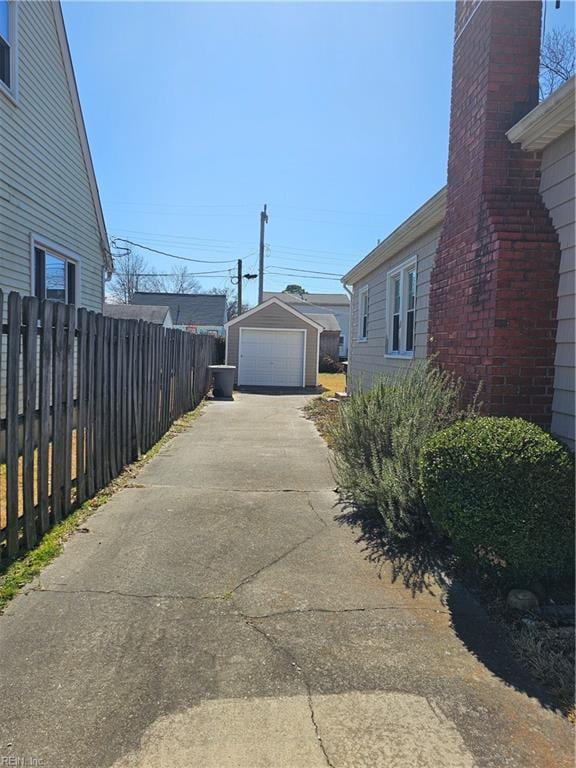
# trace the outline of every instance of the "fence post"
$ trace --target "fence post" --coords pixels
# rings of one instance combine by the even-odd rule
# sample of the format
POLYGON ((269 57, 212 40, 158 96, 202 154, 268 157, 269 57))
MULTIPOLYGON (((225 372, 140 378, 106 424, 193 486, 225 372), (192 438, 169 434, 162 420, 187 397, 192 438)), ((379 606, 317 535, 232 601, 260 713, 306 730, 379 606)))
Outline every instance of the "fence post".
POLYGON ((32 548, 36 542, 36 527, 34 497, 34 467, 37 367, 38 301, 35 297, 24 297, 23 304, 24 334, 23 339, 23 401, 24 431, 22 469, 24 530, 24 543, 26 548, 32 548))

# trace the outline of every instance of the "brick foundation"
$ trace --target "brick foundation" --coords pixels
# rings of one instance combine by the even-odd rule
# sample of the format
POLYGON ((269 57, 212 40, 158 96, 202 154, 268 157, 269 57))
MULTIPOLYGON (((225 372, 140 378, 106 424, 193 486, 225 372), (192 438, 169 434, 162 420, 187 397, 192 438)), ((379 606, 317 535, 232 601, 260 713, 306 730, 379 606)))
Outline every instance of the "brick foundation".
POLYGON ((558 271, 560 256, 559 241, 539 192, 540 154, 528 153, 509 143, 504 133, 537 104, 540 37, 540 2, 457 2, 456 14, 449 155, 447 211, 431 278, 428 353, 436 355, 437 363, 463 377, 470 392, 482 381, 482 400, 488 413, 499 415, 519 415, 549 427, 553 389, 558 271))

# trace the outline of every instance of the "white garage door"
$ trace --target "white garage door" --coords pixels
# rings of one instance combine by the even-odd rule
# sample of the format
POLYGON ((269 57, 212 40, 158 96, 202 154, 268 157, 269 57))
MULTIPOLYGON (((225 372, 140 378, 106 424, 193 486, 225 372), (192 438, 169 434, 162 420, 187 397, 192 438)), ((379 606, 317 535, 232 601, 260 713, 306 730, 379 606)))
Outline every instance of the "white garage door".
POLYGON ((269 330, 240 328, 238 385, 303 387, 305 330, 269 330))

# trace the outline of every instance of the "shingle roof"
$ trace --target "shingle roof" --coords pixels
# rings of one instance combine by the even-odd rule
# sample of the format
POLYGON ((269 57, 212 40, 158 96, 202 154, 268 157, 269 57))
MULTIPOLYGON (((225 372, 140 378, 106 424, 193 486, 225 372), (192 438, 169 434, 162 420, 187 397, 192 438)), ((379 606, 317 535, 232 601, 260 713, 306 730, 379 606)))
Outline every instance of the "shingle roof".
POLYGON ((142 320, 161 325, 165 322, 166 318, 170 311, 168 306, 145 305, 135 304, 104 304, 103 313, 106 316, 118 319, 135 320, 142 320))
POLYGON ((185 294, 149 292, 138 292, 133 295, 132 303, 139 304, 169 306, 173 322, 175 326, 202 325, 223 326, 225 321, 226 299, 225 295, 203 294, 185 294))
POLYGON ((305 312, 298 306, 299 311, 309 316, 324 327, 324 331, 333 331, 340 332, 341 328, 336 317, 332 313, 312 312, 305 312))
POLYGON ((303 302, 291 305, 301 313, 309 316, 317 322, 324 326, 324 329, 330 331, 340 331, 341 327, 335 315, 323 307, 310 304, 306 302, 303 302))
POLYGON ((316 305, 336 305, 347 306, 351 303, 348 295, 344 293, 320 294, 312 293, 307 295, 306 293, 305 300, 316 305))
POLYGON ((302 303, 312 304, 317 306, 330 305, 349 306, 350 302, 349 297, 344 293, 323 294, 315 293, 307 293, 302 296, 295 294, 284 292, 263 292, 263 299, 266 300, 273 297, 278 298, 286 303, 299 305, 302 303))

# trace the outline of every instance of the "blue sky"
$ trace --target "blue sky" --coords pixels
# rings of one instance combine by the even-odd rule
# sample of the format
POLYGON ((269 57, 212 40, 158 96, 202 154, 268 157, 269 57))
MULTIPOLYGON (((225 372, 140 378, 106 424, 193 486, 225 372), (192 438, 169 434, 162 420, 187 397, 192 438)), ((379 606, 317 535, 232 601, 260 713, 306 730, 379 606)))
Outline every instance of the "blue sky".
MULTIPOLYGON (((342 274, 446 182, 453 6, 452 2, 306 3, 65 2, 63 6, 76 74, 109 233, 179 255, 214 262, 243 258, 245 270, 256 271, 260 209, 266 201, 269 210, 267 272, 306 269, 342 274)), ((310 291, 339 291, 338 281, 266 274, 265 289, 278 290, 295 281, 310 291)), ((547 0, 548 25, 568 23, 572 9, 565 0, 559 13, 547 0)), ((168 272, 176 261, 146 253, 150 266, 168 272)), ((236 269, 234 263, 207 264, 189 264, 193 271, 236 269)), ((228 275, 200 279, 203 288, 230 284, 228 275)), ((244 288, 247 301, 255 303, 256 280, 244 288)))

